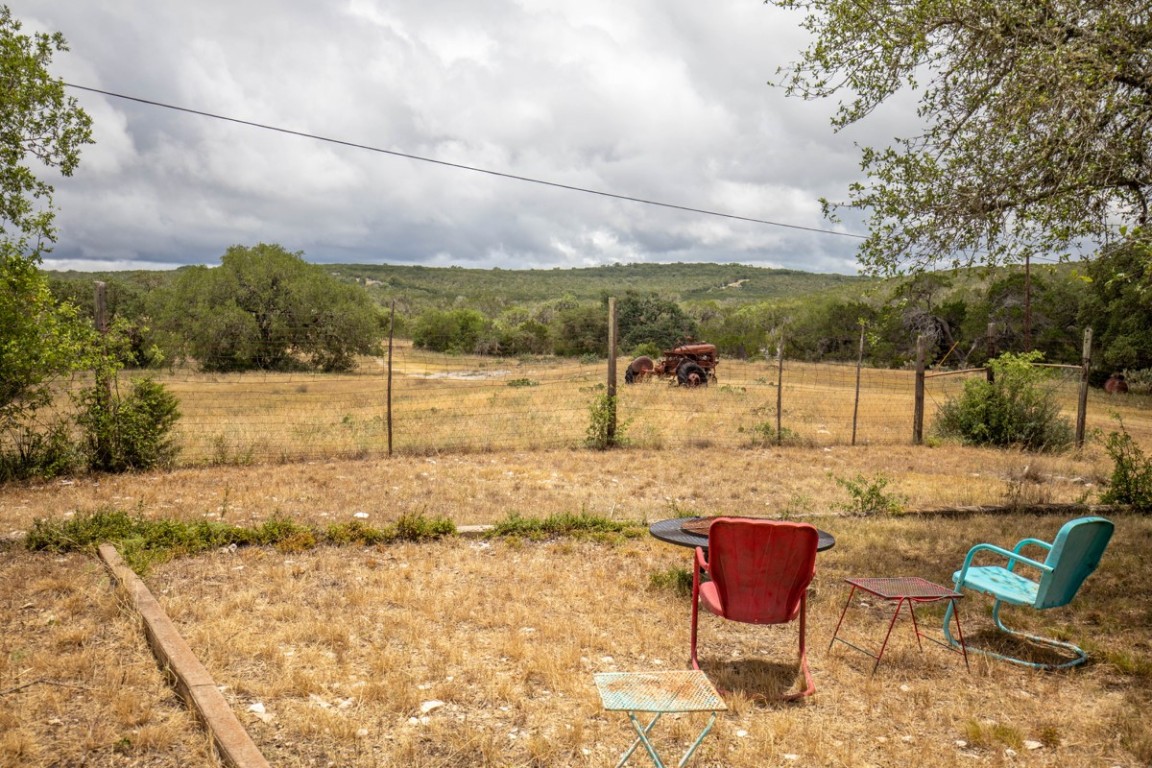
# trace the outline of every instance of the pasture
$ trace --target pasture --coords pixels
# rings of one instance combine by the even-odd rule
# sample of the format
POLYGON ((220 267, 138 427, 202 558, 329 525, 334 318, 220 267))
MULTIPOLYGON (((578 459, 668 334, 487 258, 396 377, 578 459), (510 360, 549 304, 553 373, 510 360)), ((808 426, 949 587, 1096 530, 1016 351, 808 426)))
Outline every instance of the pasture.
MULTIPOLYGON (((394 352, 390 378, 386 358, 363 358, 356 372, 343 375, 299 373, 204 374, 186 366, 152 374, 179 398, 182 414, 176 436, 183 465, 212 465, 385 456, 391 439, 394 454, 427 455, 483 451, 536 451, 583 447, 590 421, 589 408, 606 390, 606 361, 553 358, 501 358, 434 354, 401 343, 394 352)), ((754 447, 776 443, 778 423, 784 444, 802 446, 866 445, 897 446, 912 442, 915 378, 913 370, 861 369, 857 377, 856 366, 756 359, 723 361, 718 366, 719 382, 705 388, 678 388, 661 379, 631 386, 623 384, 624 359, 618 366, 618 420, 629 446, 646 449, 695 450, 754 447)), ((1088 397, 1087 424, 1089 435, 1115 429, 1117 413, 1135 438, 1152 445, 1152 410, 1148 396, 1112 397, 1095 388, 1088 397)), ((966 375, 937 376, 927 378, 925 433, 930 440, 935 409, 962 390, 966 375)), ((1049 369, 1050 377, 1044 384, 1073 423, 1077 412, 1078 371, 1049 369)))
MULTIPOLYGON (((769 365, 724 363, 720 387, 688 391, 656 386, 620 390, 633 446, 603 453, 579 448, 601 371, 544 370, 519 368, 478 380, 431 376, 430 362, 395 380, 396 398, 415 391, 438 397, 392 459, 334 432, 349 414, 361 424, 353 383, 367 379, 379 391, 380 372, 342 379, 325 390, 321 377, 218 380, 203 404, 181 392, 187 441, 205 424, 205 457, 165 473, 92 477, 0 487, 0 766, 218 766, 205 736, 152 661, 137 621, 91 553, 27 553, 19 542, 35 520, 61 520, 103 509, 119 509, 150 519, 211 520, 251 526, 278 516, 316 527, 355 520, 378 526, 412 514, 447 517, 458 525, 581 513, 639 524, 640 536, 545 539, 448 537, 437 542, 285 548, 231 548, 157 565, 144 577, 273 766, 611 766, 632 738, 622 715, 601 711, 592 673, 684 668, 687 662, 689 602, 675 587, 690 554, 642 533, 646 522, 685 515, 746 514, 811 521, 836 535, 836 548, 820 554, 809 604, 808 648, 818 693, 799 705, 778 700, 794 681, 797 626, 753 627, 702 617, 700 661, 727 694, 728 709, 691 764, 701 766, 1144 766, 1152 764, 1152 730, 1143 716, 1152 700, 1152 650, 1149 646, 1152 521, 1116 510, 1117 536, 1074 603, 1042 614, 1012 613, 1015 624, 1077 641, 1091 653, 1088 666, 1060 673, 1038 673, 973 655, 970 673, 958 656, 927 644, 921 653, 903 621, 876 675, 867 656, 828 643, 847 594, 844 576, 917 575, 945 584, 972 543, 1052 536, 1066 517, 1018 511, 1013 506, 1094 501, 1112 466, 1096 440, 1082 452, 1043 456, 940 444, 909 446, 911 391, 864 387, 878 408, 870 423, 891 425, 893 440, 870 436, 854 448, 820 433, 836 391, 854 389, 854 369, 842 385, 785 383, 785 425, 807 439, 779 447, 754 440, 747 427, 775 415, 748 409, 776 402, 769 365), (852 516, 842 509, 851 499, 839 479, 886 477, 905 509, 1004 504, 1004 512, 852 516), (520 418, 536 425, 530 440, 506 425, 520 418), (539 384, 508 387, 522 377, 539 384)), ((1147 449, 1147 404, 1137 397, 1113 402, 1093 394, 1098 428, 1106 430, 1113 410, 1147 449)), ((990 641, 987 601, 966 596, 960 610, 971 641, 990 641)), ((700 723, 688 715, 657 726, 656 741, 677 754, 700 723)), ((884 606, 857 606, 849 627, 866 642, 883 636, 884 606)), ((938 629, 940 611, 917 611, 927 630, 938 629)), ((176 372, 172 383, 195 389, 196 376, 176 372)))

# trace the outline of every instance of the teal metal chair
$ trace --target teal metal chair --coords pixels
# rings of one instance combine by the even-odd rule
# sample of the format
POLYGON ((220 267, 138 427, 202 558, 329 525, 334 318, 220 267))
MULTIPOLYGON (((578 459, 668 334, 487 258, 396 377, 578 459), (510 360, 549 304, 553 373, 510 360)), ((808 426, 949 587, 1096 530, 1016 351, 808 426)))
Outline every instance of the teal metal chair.
MULTIPOLYGON (((997 628, 1010 635, 1025 639, 1048 648, 1070 652, 1074 655, 1069 661, 1052 663, 1037 663, 973 647, 969 650, 1037 669, 1063 669, 1084 663, 1087 654, 1074 644, 1028 634, 1005 627, 1000 618, 1000 608, 1006 604, 1042 610, 1066 605, 1074 598, 1083 582, 1096 568, 1114 530, 1113 522, 1099 517, 1084 517, 1067 522, 1051 543, 1033 538, 1023 539, 1010 551, 992 544, 978 544, 970 549, 960 570, 952 574, 957 593, 965 588, 994 598, 992 616, 997 628), (983 552, 1006 559, 1006 565, 973 565, 975 558, 983 552), (1042 561, 1025 556, 1021 552, 1030 546, 1047 552, 1042 561), (1031 567, 1027 573, 1037 572, 1040 578, 1036 581, 1017 571, 1020 565, 1031 567)), ((950 629, 954 605, 950 602, 944 616, 944 635, 954 648, 961 644, 952 637, 950 629)))

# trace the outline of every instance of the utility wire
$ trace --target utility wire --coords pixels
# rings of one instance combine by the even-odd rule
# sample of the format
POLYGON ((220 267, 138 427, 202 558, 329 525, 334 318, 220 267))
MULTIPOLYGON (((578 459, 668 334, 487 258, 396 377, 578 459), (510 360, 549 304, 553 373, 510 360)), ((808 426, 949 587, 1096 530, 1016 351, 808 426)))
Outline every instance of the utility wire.
POLYGON ((524 182, 631 202, 735 220, 817 233, 865 240, 863 235, 741 216, 727 213, 641 198, 523 176, 411 154, 240 119, 90 87, 64 82, 67 87, 148 105, 276 132, 437 165, 524 182))

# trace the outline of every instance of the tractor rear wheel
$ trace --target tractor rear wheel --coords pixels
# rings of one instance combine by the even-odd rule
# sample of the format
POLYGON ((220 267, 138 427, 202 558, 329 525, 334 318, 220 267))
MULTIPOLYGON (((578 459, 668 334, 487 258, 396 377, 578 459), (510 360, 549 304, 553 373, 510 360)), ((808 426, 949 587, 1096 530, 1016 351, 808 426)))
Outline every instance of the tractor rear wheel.
POLYGON ((703 386, 707 386, 708 382, 708 376, 704 369, 696 363, 691 361, 684 361, 677 367, 676 374, 678 383, 682 386, 688 386, 692 387, 703 386))

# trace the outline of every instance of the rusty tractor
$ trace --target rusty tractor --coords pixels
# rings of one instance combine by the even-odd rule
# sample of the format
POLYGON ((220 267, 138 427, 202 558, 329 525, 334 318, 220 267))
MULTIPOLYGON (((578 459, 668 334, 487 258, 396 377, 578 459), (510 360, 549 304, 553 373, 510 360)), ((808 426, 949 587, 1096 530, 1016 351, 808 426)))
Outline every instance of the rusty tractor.
POLYGON ((663 356, 658 362, 647 356, 636 357, 628 366, 625 373, 625 381, 630 384, 646 380, 654 376, 665 377, 675 377, 677 385, 690 387, 705 386, 711 381, 716 382, 715 367, 719 363, 715 345, 706 343, 689 343, 663 352, 663 356))

